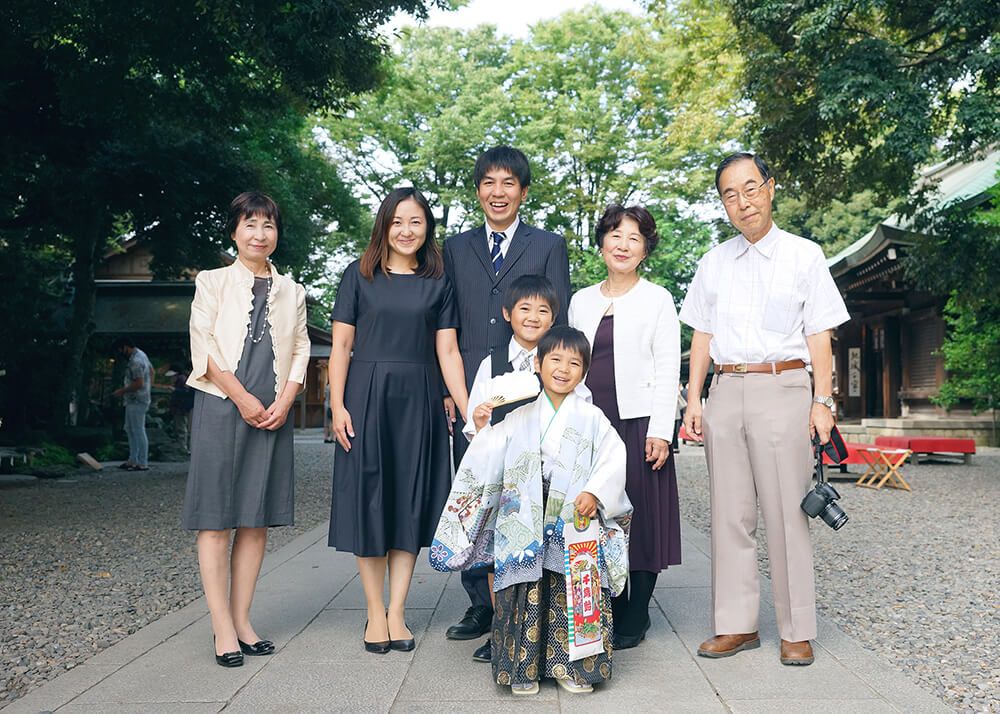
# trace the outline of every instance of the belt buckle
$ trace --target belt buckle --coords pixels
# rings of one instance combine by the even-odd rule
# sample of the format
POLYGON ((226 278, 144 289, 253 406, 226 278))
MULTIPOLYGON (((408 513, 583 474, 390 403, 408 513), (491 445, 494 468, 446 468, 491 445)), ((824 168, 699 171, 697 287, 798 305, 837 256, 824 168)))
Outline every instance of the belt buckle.
POLYGON ((748 369, 748 363, 739 363, 734 365, 733 370, 736 373, 743 374, 747 373, 748 369))

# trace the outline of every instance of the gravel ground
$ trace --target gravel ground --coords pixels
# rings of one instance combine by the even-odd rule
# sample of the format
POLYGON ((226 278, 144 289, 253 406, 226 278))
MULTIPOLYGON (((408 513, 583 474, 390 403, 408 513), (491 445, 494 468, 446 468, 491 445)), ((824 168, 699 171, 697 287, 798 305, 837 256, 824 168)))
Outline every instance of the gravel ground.
MULTIPOLYGON (((111 469, 99 474, 83 473, 62 479, 41 480, 25 486, 0 488, 0 708, 150 623, 202 596, 193 534, 179 528, 187 464, 155 464, 151 471, 142 475, 111 469)), ((296 526, 271 529, 268 550, 275 550, 329 518, 332 446, 297 443, 296 526)))
MULTIPOLYGON (((855 487, 850 481, 834 481, 850 521, 838 532, 814 520, 811 529, 815 552, 817 603, 821 614, 955 709, 962 712, 1000 712, 1000 549, 997 530, 1000 494, 1000 449, 988 449, 973 457, 973 464, 937 463, 903 466, 902 473, 914 491, 876 490, 855 487)), ((682 517, 701 531, 709 533, 707 468, 700 447, 683 447, 677 459, 682 517)), ((766 536, 761 521, 758 540, 761 570, 767 573, 766 536)))
MULTIPOLYGON (((850 523, 837 533, 819 523, 812 528, 816 552, 818 605, 822 614, 954 708, 964 712, 1000 712, 1000 667, 995 660, 1000 651, 1000 550, 997 545, 997 505, 1000 495, 1000 449, 977 455, 972 466, 947 464, 909 465, 903 471, 914 492, 872 491, 837 482, 850 523)), ((157 619, 201 596, 193 537, 178 527, 186 465, 165 464, 144 475, 109 472, 0 488, 0 707, 157 619)), ((331 446, 315 443, 297 443, 296 527, 272 529, 269 549, 276 549, 328 518, 331 446)), ((707 474, 701 449, 688 446, 678 456, 682 516, 705 533, 709 522, 707 474)), ((767 572, 766 553, 761 545, 761 568, 767 572)))

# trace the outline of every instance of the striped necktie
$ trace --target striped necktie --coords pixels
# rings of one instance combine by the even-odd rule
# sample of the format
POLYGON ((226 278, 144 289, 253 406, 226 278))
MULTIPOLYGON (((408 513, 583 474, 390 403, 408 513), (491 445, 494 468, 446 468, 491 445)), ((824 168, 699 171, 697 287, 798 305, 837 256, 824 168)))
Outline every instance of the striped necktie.
POLYGON ((501 244, 506 237, 503 232, 492 232, 491 237, 493 240, 493 244, 491 252, 491 258, 494 270, 497 275, 500 271, 504 261, 504 257, 501 251, 501 244))
POLYGON ((528 371, 532 369, 532 356, 526 351, 522 350, 520 355, 521 361, 518 367, 518 371, 528 371))

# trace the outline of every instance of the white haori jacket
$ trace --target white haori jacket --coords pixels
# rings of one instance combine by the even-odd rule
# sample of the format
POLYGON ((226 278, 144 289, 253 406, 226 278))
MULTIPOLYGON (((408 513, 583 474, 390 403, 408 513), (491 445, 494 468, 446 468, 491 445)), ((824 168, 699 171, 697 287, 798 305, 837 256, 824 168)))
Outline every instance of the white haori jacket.
POLYGON ((583 332, 592 346, 597 330, 610 305, 614 302, 614 374, 620 419, 650 417, 646 437, 672 440, 675 420, 679 411, 678 403, 680 370, 680 326, 671 294, 664 288, 641 278, 627 294, 612 299, 602 295, 599 283, 582 289, 572 296, 568 313, 568 323, 583 332))
MULTIPOLYGON (((199 272, 196 277, 196 292, 191 306, 190 331, 192 370, 187 382, 189 386, 226 399, 224 392, 206 377, 209 355, 220 370, 235 373, 242 355, 252 316, 254 274, 238 259, 227 267, 199 272)), ((288 380, 304 386, 311 347, 306 324, 305 288, 288 277, 280 274, 271 263, 272 283, 269 296, 268 319, 274 354, 275 394, 279 395, 288 380)))
POLYGON ((555 413, 544 391, 537 400, 510 413, 501 423, 484 427, 472 441, 460 465, 430 549, 430 563, 439 571, 467 569, 492 562, 495 569, 494 591, 499 591, 516 584, 540 580, 543 568, 562 574, 564 570, 563 524, 573 522, 575 500, 581 491, 591 492, 599 501, 601 583, 615 595, 623 591, 628 574, 628 536, 632 506, 625 493, 626 447, 601 410, 572 393, 555 413), (548 497, 543 507, 543 479, 549 483, 548 497))

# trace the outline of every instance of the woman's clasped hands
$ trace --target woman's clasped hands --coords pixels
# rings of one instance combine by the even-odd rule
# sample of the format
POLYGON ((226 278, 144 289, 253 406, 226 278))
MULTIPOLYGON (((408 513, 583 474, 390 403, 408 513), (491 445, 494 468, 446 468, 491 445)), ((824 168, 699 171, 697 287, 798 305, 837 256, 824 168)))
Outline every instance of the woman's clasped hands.
POLYGON ((265 430, 276 431, 286 422, 291 403, 286 399, 278 398, 267 408, 253 395, 248 392, 246 394, 233 400, 243 420, 252 427, 265 430))

